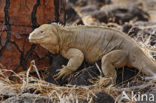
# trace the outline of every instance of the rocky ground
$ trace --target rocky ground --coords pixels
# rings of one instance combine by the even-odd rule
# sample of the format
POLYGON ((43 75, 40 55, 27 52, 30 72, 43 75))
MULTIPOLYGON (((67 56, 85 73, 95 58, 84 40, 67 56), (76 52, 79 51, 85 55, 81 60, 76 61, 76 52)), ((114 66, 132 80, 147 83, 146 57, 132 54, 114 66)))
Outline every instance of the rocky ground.
MULTIPOLYGON (((104 82, 107 83, 107 79, 102 81, 98 81, 99 76, 104 76, 101 72, 100 65, 100 61, 93 65, 91 65, 85 62, 83 64, 79 69, 64 80, 56 80, 52 77, 56 74, 56 70, 61 68, 62 65, 67 63, 67 60, 60 55, 58 55, 52 60, 52 64, 49 68, 49 71, 43 70, 39 72, 33 61, 28 70, 28 71, 17 74, 13 73, 14 74, 11 78, 6 78, 4 69, 0 72, 3 76, 0 79, 0 101, 3 103, 59 103, 115 103, 135 103, 136 101, 131 98, 131 92, 140 93, 136 96, 139 97, 140 94, 153 94, 156 103, 156 82, 153 78, 149 78, 145 76, 138 71, 134 68, 130 68, 126 67, 117 69, 118 76, 117 77, 117 83, 115 86, 109 85, 104 87, 102 83, 104 82), (123 91, 129 96, 129 99, 121 99, 123 91), (32 70, 35 72, 30 72, 32 70)), ((66 11, 66 25, 101 25, 120 30, 120 31, 124 32, 138 42, 138 43, 142 48, 153 60, 156 59, 156 0, 67 0, 66 11)), ((145 98, 141 103, 150 103, 150 100, 146 101, 145 98)), ((140 103, 138 99, 137 97, 137 102, 140 103)), ((4 68, 2 65, 0 67, 4 68)))

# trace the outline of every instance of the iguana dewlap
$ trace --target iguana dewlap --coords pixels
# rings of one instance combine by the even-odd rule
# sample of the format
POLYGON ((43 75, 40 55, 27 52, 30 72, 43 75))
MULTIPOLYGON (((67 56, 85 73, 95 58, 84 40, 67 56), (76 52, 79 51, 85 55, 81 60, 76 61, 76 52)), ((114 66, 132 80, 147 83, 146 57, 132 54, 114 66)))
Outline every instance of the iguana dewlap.
POLYGON ((69 60, 68 64, 61 69, 60 69, 58 73, 55 77, 56 77, 56 79, 63 77, 63 78, 70 74, 78 69, 78 68, 82 63, 85 60, 90 63, 94 63, 99 60, 101 59, 102 67, 102 71, 106 77, 112 77, 113 79, 113 83, 115 83, 117 75, 116 74, 115 68, 119 68, 125 66, 134 67, 148 75, 154 75, 156 72, 156 65, 141 49, 136 42, 125 34, 117 30, 105 27, 89 26, 76 26, 72 27, 68 26, 63 27, 56 24, 44 24, 32 32, 29 37, 29 41, 32 43, 39 44, 48 50, 53 53, 59 53, 63 56, 69 60))

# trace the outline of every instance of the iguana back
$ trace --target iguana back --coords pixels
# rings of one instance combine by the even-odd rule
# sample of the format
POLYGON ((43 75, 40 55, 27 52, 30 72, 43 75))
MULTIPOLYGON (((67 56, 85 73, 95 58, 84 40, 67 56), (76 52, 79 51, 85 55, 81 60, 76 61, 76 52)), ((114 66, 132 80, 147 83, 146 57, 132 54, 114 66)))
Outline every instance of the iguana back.
POLYGON ((62 29, 59 34, 58 32, 60 39, 61 37, 62 47, 76 48, 75 47, 79 49, 84 53, 85 57, 85 58, 88 62, 93 63, 98 60, 102 58, 102 56, 114 50, 124 50, 126 49, 128 53, 128 48, 133 45, 138 45, 136 44, 135 44, 134 40, 133 40, 125 34, 119 31, 112 29, 104 27, 86 26, 76 26, 74 27, 70 27, 62 28, 62 29))

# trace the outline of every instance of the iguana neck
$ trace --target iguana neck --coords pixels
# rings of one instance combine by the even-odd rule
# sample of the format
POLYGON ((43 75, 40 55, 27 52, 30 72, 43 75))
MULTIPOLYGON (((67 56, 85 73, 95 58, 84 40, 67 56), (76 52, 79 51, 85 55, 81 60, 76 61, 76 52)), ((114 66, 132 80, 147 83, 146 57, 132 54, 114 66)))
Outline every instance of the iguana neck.
POLYGON ((59 27, 61 28, 59 29, 57 34, 59 41, 59 45, 60 51, 66 48, 67 50, 70 44, 71 44, 73 39, 72 39, 74 35, 73 33, 72 35, 72 32, 63 28, 59 27))

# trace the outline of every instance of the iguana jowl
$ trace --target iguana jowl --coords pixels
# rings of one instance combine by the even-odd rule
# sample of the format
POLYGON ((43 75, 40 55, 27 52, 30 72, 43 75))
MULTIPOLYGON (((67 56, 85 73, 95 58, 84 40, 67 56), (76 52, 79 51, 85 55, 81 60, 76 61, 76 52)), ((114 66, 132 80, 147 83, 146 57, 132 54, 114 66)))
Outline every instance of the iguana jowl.
POLYGON ((82 63, 84 59, 88 62, 90 63, 94 63, 99 60, 101 59, 102 65, 102 71, 106 77, 111 77, 113 78, 113 82, 111 83, 115 83, 117 77, 115 68, 119 68, 125 66, 133 67, 136 68, 144 73, 148 75, 152 75, 156 73, 156 64, 144 53, 136 42, 125 34, 117 30, 105 27, 89 26, 67 26, 63 27, 56 24, 44 24, 39 27, 32 32, 29 37, 29 41, 32 43, 39 44, 48 50, 53 53, 59 53, 66 58, 69 59, 68 64, 61 69, 60 69, 58 73, 55 77, 57 79, 63 77, 63 78, 72 73, 72 72, 77 70, 78 68, 82 63))

